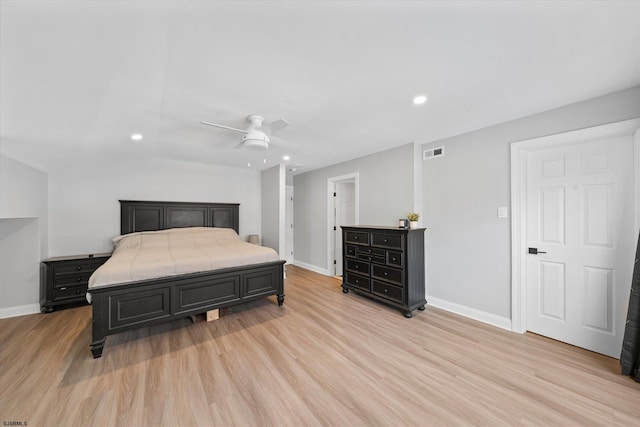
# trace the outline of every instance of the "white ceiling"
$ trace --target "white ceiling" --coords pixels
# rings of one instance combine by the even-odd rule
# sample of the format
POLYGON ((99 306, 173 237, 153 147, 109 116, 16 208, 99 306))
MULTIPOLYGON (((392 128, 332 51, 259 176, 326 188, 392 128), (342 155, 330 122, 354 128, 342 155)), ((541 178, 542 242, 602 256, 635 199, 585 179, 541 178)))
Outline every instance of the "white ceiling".
POLYGON ((81 161, 111 161, 157 157, 246 168, 250 160, 255 170, 275 165, 285 153, 293 157, 289 163, 305 165, 301 172, 416 141, 427 142, 529 115, 640 84, 640 1, 94 1, 0 1, 0 148, 3 154, 48 170, 81 161), (201 119, 244 129, 247 114, 262 114, 268 122, 282 117, 292 124, 277 135, 295 148, 272 147, 266 154, 233 149, 242 135, 199 124, 201 119), (427 93, 430 102, 418 108, 411 103, 414 94, 427 93), (134 131, 144 134, 143 142, 133 143, 129 138, 134 131))

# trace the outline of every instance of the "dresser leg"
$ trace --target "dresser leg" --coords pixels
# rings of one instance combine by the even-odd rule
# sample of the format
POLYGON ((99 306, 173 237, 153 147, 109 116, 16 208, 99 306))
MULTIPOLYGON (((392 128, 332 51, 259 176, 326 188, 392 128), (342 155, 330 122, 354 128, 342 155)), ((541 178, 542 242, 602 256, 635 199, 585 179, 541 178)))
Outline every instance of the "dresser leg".
POLYGON ((284 302, 285 296, 284 294, 280 295, 277 295, 277 299, 279 307, 280 306, 282 306, 284 302))
POLYGON ((93 358, 99 358, 101 357, 104 346, 105 345, 106 337, 100 340, 94 341, 91 343, 90 348, 93 355, 93 358))
POLYGON ((347 294, 349 291, 349 289, 345 288, 342 289, 343 293, 347 294))
POLYGON ((45 306, 41 308, 41 312, 44 313, 50 313, 54 311, 54 310, 52 306, 45 306))
POLYGON ((424 305, 420 307, 419 306, 418 310, 423 311, 425 310, 425 306, 424 305))
POLYGON ((407 318, 411 318, 412 316, 412 312, 409 310, 408 310, 404 312, 404 316, 407 318))

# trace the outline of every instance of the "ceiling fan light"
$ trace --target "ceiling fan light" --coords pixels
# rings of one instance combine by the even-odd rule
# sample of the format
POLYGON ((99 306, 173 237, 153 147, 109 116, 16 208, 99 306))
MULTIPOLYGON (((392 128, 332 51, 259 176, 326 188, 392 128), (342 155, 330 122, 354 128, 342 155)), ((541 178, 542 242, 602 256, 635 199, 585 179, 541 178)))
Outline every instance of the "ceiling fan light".
POLYGON ((245 148, 251 150, 261 151, 269 149, 269 139, 267 135, 263 133, 259 132, 248 132, 243 138, 243 143, 245 148))

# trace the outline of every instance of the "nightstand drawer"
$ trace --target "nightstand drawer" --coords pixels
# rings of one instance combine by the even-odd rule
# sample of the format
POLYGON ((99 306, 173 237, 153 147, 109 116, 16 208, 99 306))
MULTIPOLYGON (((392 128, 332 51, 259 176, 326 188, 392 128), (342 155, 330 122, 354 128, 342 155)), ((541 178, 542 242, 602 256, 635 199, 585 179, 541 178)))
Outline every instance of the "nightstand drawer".
POLYGON ((89 262, 85 261, 81 262, 66 262, 55 264, 52 267, 54 276, 64 275, 69 274, 87 273, 90 275, 94 271, 102 264, 104 263, 104 260, 93 260, 89 262))
POLYGON ((54 300, 77 299, 80 297, 84 297, 87 291, 87 286, 76 286, 74 287, 63 287, 55 290, 53 293, 54 300))
POLYGON ((371 277, 376 278, 391 282, 401 286, 403 285, 403 271, 398 269, 381 266, 374 265, 372 268, 371 277))
POLYGON ((71 286, 87 285, 91 274, 86 274, 82 275, 76 275, 72 276, 56 277, 54 280, 54 288, 66 287, 71 286))
POLYGON ((404 289, 393 285, 373 280, 372 282, 371 291, 372 293, 402 304, 404 297, 404 289))

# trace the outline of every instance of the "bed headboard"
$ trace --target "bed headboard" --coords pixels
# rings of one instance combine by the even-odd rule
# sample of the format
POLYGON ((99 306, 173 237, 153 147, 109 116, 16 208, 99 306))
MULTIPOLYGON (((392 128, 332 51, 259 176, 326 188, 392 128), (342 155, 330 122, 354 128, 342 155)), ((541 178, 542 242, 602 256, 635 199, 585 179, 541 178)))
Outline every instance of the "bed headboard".
POLYGON ((171 228, 190 227, 213 227, 232 228, 239 233, 239 204, 221 203, 170 202, 152 201, 138 201, 120 200, 121 210, 121 235, 141 231, 153 231, 171 228))

